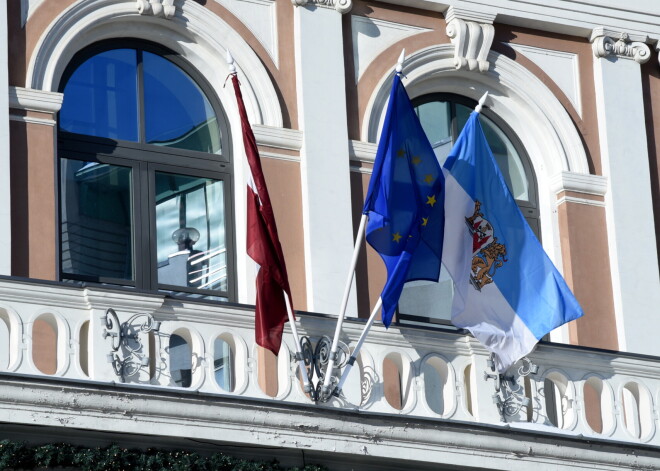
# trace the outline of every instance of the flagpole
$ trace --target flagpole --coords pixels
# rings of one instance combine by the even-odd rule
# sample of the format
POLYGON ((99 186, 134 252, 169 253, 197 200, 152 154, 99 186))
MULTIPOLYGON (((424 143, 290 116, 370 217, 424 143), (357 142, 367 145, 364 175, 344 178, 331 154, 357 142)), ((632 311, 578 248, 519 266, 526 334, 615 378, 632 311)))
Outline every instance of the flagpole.
MULTIPOLYGON (((313 399, 314 395, 313 388, 310 382, 305 365, 298 334, 294 316, 290 302, 289 296, 287 292, 283 291, 287 313, 288 321, 291 328, 294 339, 295 347, 295 359, 299 362, 299 366, 301 373, 304 386, 304 392, 309 393, 313 399)), ((226 59, 230 75, 236 76, 237 72, 234 59, 229 50, 227 50, 226 59)))
POLYGON ((357 261, 361 248, 366 226, 367 218, 367 214, 362 214, 360 223, 356 237, 351 264, 341 303, 340 309, 327 366, 325 373, 322 389, 322 397, 327 397, 330 390, 330 384, 333 370, 336 360, 339 339, 344 319, 351 287, 354 278, 357 261))
POLYGON ((475 107, 475 111, 476 113, 480 113, 484 105, 489 93, 490 92, 486 91, 483 96, 479 99, 477 106, 475 107))
MULTIPOLYGON (((338 320, 337 322, 331 350, 322 388, 322 397, 327 398, 330 392, 330 384, 332 377, 332 371, 337 358, 337 351, 339 338, 344 318, 350 290, 354 276, 357 260, 362 243, 368 217, 364 213, 361 218, 360 224, 356 238, 352 262, 344 292, 338 320)), ((350 358, 337 386, 334 390, 333 394, 338 395, 341 391, 342 386, 355 361, 357 355, 375 319, 376 314, 380 309, 382 305, 382 299, 379 297, 366 325, 350 358)), ((405 57, 405 49, 402 50, 395 67, 395 74, 401 74, 403 69, 403 64, 405 57)))
POLYGON ((374 322, 376 316, 382 305, 382 298, 379 297, 369 318, 358 341, 358 342, 349 359, 341 377, 333 393, 334 395, 339 396, 341 393, 343 385, 347 378, 356 360, 360 350, 369 331, 374 322))

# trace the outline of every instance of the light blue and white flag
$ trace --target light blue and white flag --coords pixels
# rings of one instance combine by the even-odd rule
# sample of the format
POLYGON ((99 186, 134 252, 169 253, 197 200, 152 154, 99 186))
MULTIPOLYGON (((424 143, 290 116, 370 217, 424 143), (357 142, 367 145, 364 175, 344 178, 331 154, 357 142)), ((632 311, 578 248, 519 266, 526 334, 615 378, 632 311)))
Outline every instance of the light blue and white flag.
POLYGON ((446 183, 444 249, 443 262, 455 282, 455 292, 452 310, 452 321, 457 327, 468 329, 489 350, 494 353, 496 366, 502 374, 518 360, 532 351, 539 340, 552 330, 583 315, 581 308, 562 277, 548 257, 518 208, 500 172, 485 138, 477 113, 473 111, 444 165, 446 183))

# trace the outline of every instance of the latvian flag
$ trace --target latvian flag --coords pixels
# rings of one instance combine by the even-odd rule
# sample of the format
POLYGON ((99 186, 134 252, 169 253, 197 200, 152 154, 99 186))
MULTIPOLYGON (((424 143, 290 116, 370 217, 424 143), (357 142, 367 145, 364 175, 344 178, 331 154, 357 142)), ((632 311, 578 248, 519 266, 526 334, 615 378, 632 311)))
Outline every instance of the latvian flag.
POLYGON ((288 320, 285 295, 293 312, 290 289, 282 250, 279 240, 274 216, 259 157, 255 138, 248 120, 237 76, 233 73, 232 80, 240 114, 245 151, 251 171, 251 177, 247 187, 247 253, 259 266, 256 282, 255 335, 257 344, 270 350, 277 355, 281 344, 284 323, 288 320))

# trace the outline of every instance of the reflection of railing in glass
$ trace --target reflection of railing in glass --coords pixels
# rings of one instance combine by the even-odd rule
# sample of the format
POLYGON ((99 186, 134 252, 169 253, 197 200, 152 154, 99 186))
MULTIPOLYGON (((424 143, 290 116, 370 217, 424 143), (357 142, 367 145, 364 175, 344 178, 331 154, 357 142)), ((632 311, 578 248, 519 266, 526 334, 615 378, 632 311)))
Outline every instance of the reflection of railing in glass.
POLYGON ((189 271, 189 283, 192 284, 200 282, 206 278, 205 282, 200 283, 199 288, 206 289, 213 289, 215 284, 227 279, 226 247, 213 249, 203 252, 196 253, 190 256, 188 260, 191 269, 199 265, 201 268, 189 271), (218 273, 218 277, 210 278, 218 273), (214 265, 213 262, 219 262, 214 265), (219 256, 226 255, 223 257, 219 256))

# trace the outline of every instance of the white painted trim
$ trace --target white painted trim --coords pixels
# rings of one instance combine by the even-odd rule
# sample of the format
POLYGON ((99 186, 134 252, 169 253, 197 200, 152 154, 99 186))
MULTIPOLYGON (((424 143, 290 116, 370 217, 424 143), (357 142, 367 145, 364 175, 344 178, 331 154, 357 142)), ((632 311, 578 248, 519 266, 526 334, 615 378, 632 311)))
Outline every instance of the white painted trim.
POLYGON ((608 183, 607 177, 596 175, 578 173, 563 171, 550 178, 551 190, 558 194, 565 191, 577 192, 592 195, 603 196, 607 193, 608 183))
POLYGON ((358 173, 366 175, 370 175, 373 173, 372 169, 351 165, 350 167, 350 171, 354 173, 358 173))
POLYGON ((269 152, 259 151, 260 157, 278 160, 294 162, 299 163, 301 162, 300 156, 296 156, 284 154, 269 152))
POLYGON ((61 107, 63 99, 63 94, 61 93, 39 90, 13 86, 9 86, 9 108, 48 113, 55 113, 59 111, 61 107))
POLYGON ((355 140, 349 140, 349 156, 352 161, 356 161, 373 164, 374 163, 378 145, 370 142, 359 141, 355 140))
POLYGON ((557 199, 557 206, 560 206, 565 203, 573 203, 586 205, 600 207, 605 207, 606 205, 604 201, 600 201, 584 198, 580 198, 569 196, 565 196, 557 199))
POLYGON ((11 275, 11 217, 10 140, 9 107, 11 91, 9 85, 9 67, 8 56, 10 44, 8 40, 8 27, 6 1, 0 10, 0 225, 3 229, 3 243, 0 249, 0 275, 11 275))
POLYGON ((300 151, 303 139, 303 132, 298 130, 288 129, 280 127, 276 127, 254 124, 252 128, 257 144, 272 147, 279 148, 287 150, 300 151))
POLYGON ((26 116, 22 116, 14 114, 10 114, 9 118, 11 121, 42 125, 52 126, 56 126, 56 121, 51 119, 37 118, 26 116))

